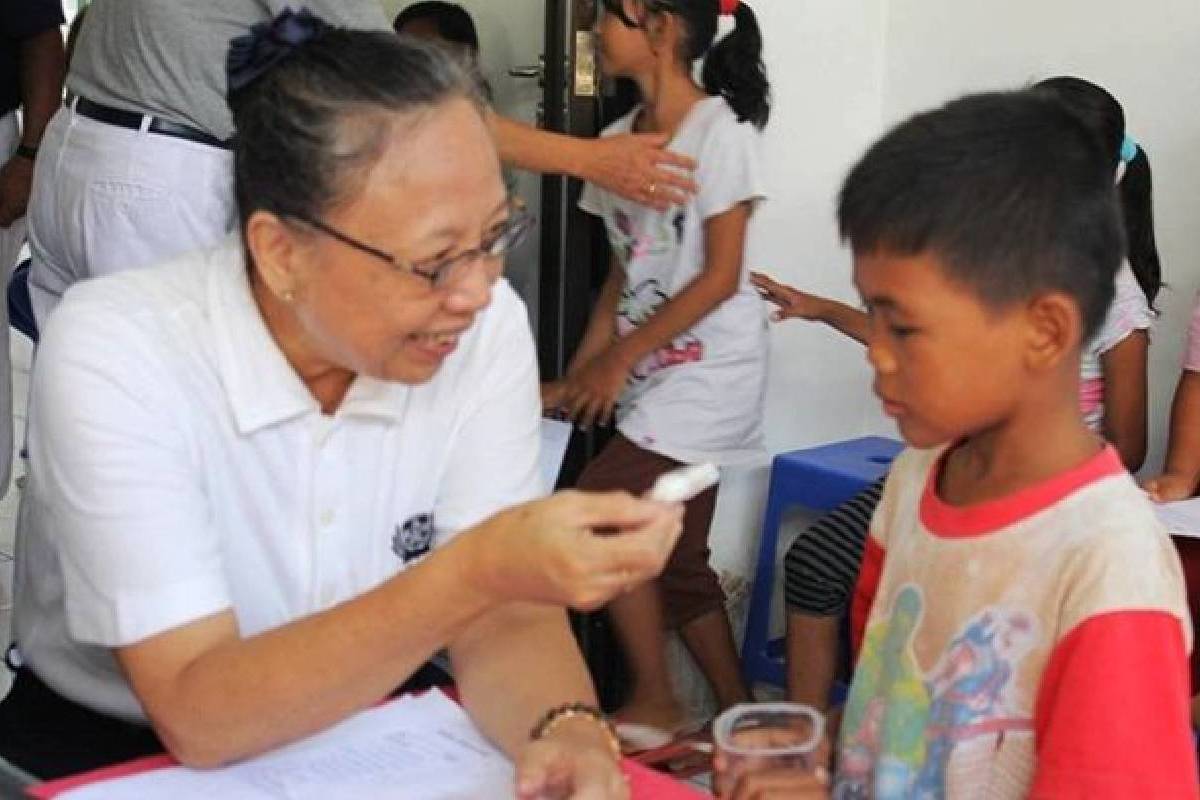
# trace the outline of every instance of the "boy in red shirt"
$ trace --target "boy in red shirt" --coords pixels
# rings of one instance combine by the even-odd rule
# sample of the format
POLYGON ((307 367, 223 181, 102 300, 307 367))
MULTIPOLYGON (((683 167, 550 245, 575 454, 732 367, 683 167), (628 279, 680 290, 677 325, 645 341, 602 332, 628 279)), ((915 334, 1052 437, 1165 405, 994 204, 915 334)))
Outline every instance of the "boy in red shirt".
POLYGON ((1102 322, 1125 246, 1111 176, 1086 129, 1050 97, 1023 91, 970 96, 903 123, 875 145, 849 175, 841 195, 838 220, 855 254, 854 281, 870 313, 869 359, 875 371, 875 391, 911 446, 895 463, 873 521, 852 612, 860 652, 844 716, 832 790, 816 775, 764 774, 741 781, 732 797, 943 798, 1195 798, 1200 791, 1188 713, 1191 630, 1178 558, 1150 506, 1112 449, 1086 428, 1078 407, 1079 350, 1102 322))

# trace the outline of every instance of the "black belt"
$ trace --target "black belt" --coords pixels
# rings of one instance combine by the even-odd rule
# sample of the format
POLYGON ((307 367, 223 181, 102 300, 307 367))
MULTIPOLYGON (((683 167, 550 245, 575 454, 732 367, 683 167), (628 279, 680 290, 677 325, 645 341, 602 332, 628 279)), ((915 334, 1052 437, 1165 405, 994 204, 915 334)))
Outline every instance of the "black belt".
MULTIPOLYGON (((67 106, 72 107, 79 114, 92 120, 128 129, 141 130, 146 116, 136 113, 101 105, 68 91, 66 99, 67 106)), ((150 116, 150 123, 147 130, 152 133, 185 140, 222 149, 231 149, 230 143, 195 128, 150 116)))

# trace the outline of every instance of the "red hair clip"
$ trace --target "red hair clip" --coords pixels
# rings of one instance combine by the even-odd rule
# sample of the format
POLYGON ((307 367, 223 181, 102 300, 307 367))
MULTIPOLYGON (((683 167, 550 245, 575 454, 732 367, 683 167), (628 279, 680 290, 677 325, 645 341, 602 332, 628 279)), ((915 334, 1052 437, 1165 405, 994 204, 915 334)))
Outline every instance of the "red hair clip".
POLYGON ((740 0, 720 0, 720 13, 722 16, 733 15, 740 4, 740 0))

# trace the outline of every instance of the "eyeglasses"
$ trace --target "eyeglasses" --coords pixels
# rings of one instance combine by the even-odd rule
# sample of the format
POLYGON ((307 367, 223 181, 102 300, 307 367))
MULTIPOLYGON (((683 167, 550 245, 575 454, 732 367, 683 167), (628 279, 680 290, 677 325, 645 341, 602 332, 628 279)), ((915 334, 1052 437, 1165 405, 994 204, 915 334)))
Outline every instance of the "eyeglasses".
MULTIPOLYGON (((455 285, 467 275, 471 266, 482 261, 499 261, 526 239, 534 224, 536 218, 527 211, 519 200, 513 198, 508 201, 509 216, 486 233, 478 247, 453 256, 414 263, 405 261, 383 250, 365 243, 318 219, 298 214, 286 215, 350 247, 384 262, 398 269, 426 279, 434 288, 455 285)), ((492 279, 500 277, 498 270, 492 279)))

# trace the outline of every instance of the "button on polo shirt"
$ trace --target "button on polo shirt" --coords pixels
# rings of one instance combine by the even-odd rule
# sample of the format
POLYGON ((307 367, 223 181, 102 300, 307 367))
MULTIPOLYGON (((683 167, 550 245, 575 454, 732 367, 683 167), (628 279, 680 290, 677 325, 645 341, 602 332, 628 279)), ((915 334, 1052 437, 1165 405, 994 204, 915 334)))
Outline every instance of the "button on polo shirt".
MULTIPOLYGON (((129 272, 81 284, 69 291, 44 332, 33 382, 29 423, 30 476, 19 524, 15 628, 22 653, 42 679, 64 695, 107 714, 145 719, 109 651, 232 608, 243 636, 250 636, 331 607, 379 585, 452 536, 502 508, 538 496, 539 403, 534 349, 524 308, 507 283, 497 284, 493 300, 431 382, 418 387, 358 377, 335 415, 325 416, 273 341, 251 297, 240 241, 233 238, 216 250, 187 257, 153 270, 129 272)), ((433 613, 437 600, 418 613, 433 613)))

